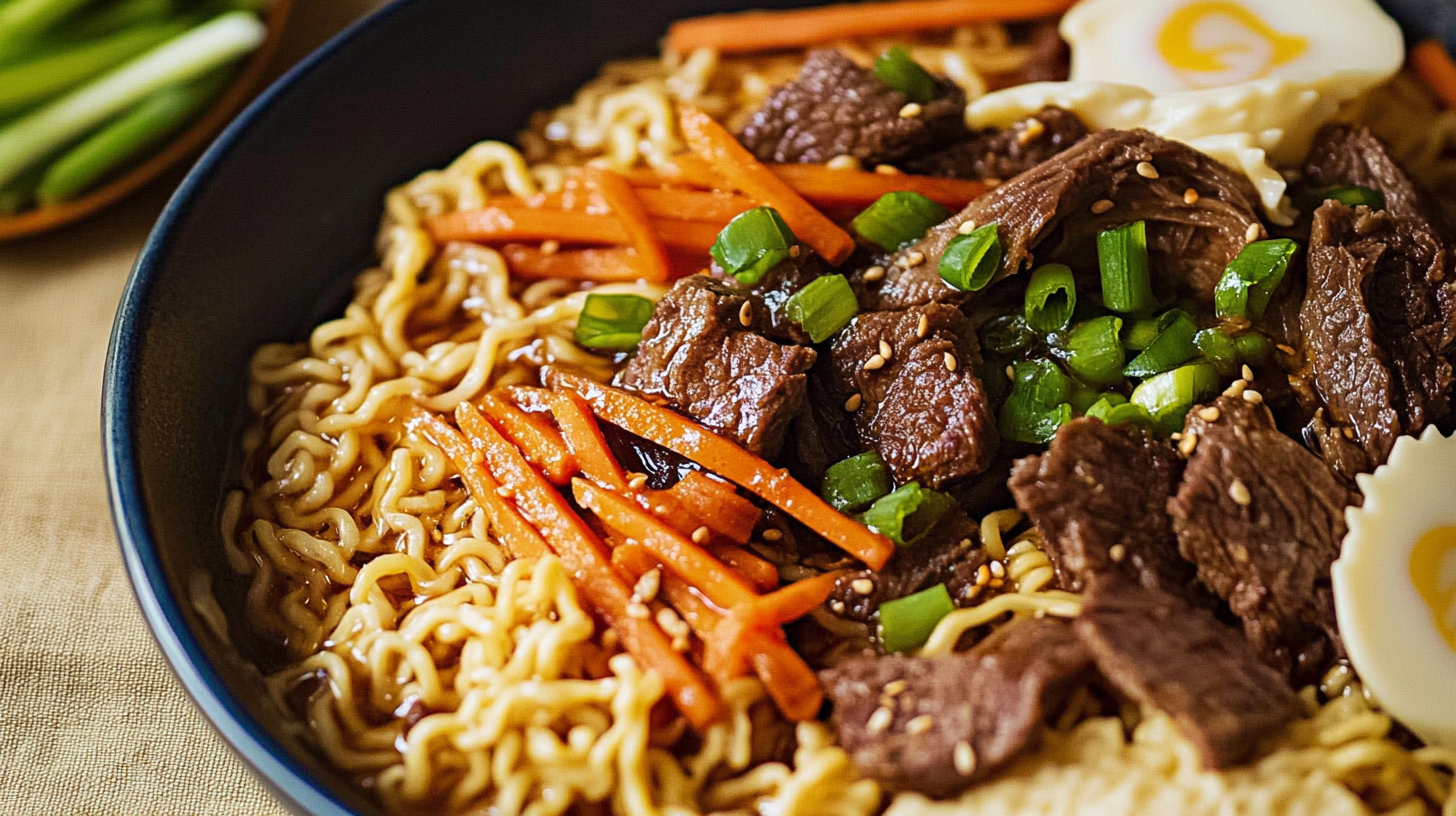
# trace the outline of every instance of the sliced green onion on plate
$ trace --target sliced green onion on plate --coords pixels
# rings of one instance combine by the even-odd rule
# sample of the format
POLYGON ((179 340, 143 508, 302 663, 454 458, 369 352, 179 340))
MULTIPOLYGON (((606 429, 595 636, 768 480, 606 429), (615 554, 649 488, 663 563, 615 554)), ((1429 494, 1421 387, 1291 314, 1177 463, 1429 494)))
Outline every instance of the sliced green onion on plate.
POLYGON ((1024 312, 1026 323, 1033 329, 1044 335, 1064 329, 1071 320, 1077 301, 1076 286, 1072 271, 1069 267, 1061 264, 1046 264, 1033 271, 1029 279, 1024 298, 1024 312))
POLYGON ((1141 383, 1132 393, 1130 403, 1140 405, 1149 413, 1165 435, 1181 430, 1187 413, 1193 405, 1216 395, 1219 390, 1219 376, 1215 367, 1208 363, 1193 363, 1155 376, 1141 383))
POLYGON ((1160 332, 1123 370, 1125 376, 1142 379, 1173 369, 1194 358, 1200 352, 1194 340, 1199 330, 1197 326, 1185 312, 1175 309, 1162 316, 1157 323, 1160 332))
POLYGON ((954 288, 964 291, 979 291, 990 283, 1000 265, 1002 254, 1002 249, 997 232, 998 224, 992 223, 983 225, 966 235, 958 235, 950 241, 943 253, 938 265, 938 272, 941 278, 954 288))
POLYGON ((575 332, 575 341, 583 347, 601 350, 622 352, 634 350, 640 342, 643 329, 652 316, 655 306, 651 300, 637 295, 627 294, 588 294, 578 320, 575 332))
POLYGON ((733 218, 723 229, 710 249, 710 254, 724 272, 749 285, 755 284, 775 266, 790 257, 792 248, 798 243, 797 238, 776 210, 765 206, 746 211, 733 218))
POLYGON ((923 237, 929 229, 950 217, 950 210, 914 191, 889 192, 881 196, 854 219, 851 225, 858 235, 887 251, 894 251, 923 237))
POLYGON ((887 466, 877 452, 870 451, 843 460, 832 465, 826 470, 821 491, 821 495, 829 504, 842 512, 860 512, 893 490, 893 483, 887 466))
POLYGON ((1068 401, 1071 389, 1069 380, 1055 363, 1047 360, 1038 360, 1013 364, 1014 374, 1011 391, 1001 409, 998 426, 1003 438, 1012 441, 1041 444, 1050 442, 1059 427, 1072 420, 1074 412, 1068 401))
POLYGON ((1145 312, 1156 307, 1156 300, 1151 285, 1147 247, 1145 222, 1139 221, 1115 229, 1100 232, 1097 241, 1104 304, 1109 310, 1123 314, 1145 312))
POLYGON ((1274 292, 1282 281, 1291 259, 1299 247, 1295 242, 1287 239, 1273 239, 1248 243, 1227 267, 1215 288, 1214 296, 1216 312, 1219 317, 1235 316, 1256 319, 1262 317, 1274 292))
POLYGON ((863 523, 902 546, 914 546, 952 508, 953 500, 944 494, 922 487, 917 482, 910 482, 877 500, 861 517, 863 523))
POLYGON ((1121 344, 1120 335, 1123 320, 1113 316, 1104 316, 1085 321, 1072 329, 1066 336, 1064 349, 1066 366, 1085 382, 1105 387, 1122 381, 1125 352, 1121 344))
POLYGON ((879 608, 881 642, 887 652, 904 653, 919 648, 927 641, 938 623, 955 608, 945 584, 941 583, 917 593, 882 603, 879 608))
POLYGON ((843 275, 833 274, 820 276, 788 299, 785 303, 785 314, 793 321, 799 324, 815 343, 823 342, 848 325, 858 311, 858 304, 853 290, 843 275))
POLYGON ((1131 423, 1150 430, 1155 428, 1154 420, 1145 407, 1136 403, 1131 403, 1119 395, 1109 394, 1087 409, 1085 416, 1098 419, 1109 425, 1127 424, 1131 423))
POLYGON ((937 95, 937 85, 932 75, 912 58, 908 50, 902 46, 894 46, 883 53, 874 61, 873 72, 876 77, 897 91, 905 95, 910 101, 922 104, 932 101, 937 95))

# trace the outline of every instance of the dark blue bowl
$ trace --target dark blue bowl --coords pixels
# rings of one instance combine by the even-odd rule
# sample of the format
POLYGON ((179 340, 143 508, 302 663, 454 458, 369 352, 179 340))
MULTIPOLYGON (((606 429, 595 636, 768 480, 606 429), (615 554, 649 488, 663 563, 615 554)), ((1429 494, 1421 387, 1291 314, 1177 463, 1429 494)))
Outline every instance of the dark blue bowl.
POLYGON ((369 263, 385 190, 424 169, 440 166, 481 138, 511 138, 532 111, 564 100, 608 58, 652 53, 671 19, 719 10, 804 4, 793 0, 602 0, 401 0, 345 32, 284 76, 229 127, 192 170, 170 202, 140 255, 120 303, 111 342, 103 398, 103 436, 113 516, 136 595, 165 656, 206 717, 278 797, 297 813, 330 816, 381 811, 364 793, 301 744, 269 706, 240 619, 240 586, 225 568, 218 522, 221 497, 236 473, 239 431, 245 419, 246 362, 260 343, 304 339, 311 325, 341 310, 352 277, 369 263), (232 646, 210 633, 188 601, 189 580, 208 576, 232 622, 232 646))

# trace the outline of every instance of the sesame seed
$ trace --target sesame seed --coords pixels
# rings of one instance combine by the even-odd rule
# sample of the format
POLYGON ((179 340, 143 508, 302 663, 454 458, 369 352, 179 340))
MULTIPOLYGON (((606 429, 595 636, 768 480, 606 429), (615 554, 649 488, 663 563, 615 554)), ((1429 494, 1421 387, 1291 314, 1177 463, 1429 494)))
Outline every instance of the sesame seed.
POLYGON ((1188 205, 1196 204, 1200 197, 1198 192, 1192 188, 1185 189, 1183 196, 1183 201, 1188 205))
POLYGON ((988 177, 981 180, 982 182, 988 189, 993 189, 999 186, 1004 182, 1001 178, 988 177))
POLYGON ((559 241, 553 239, 549 239, 542 242, 540 246, 541 253, 545 255, 552 255, 559 252, 561 246, 559 241))
POLYGON ((1344 427, 1340 429, 1342 433, 1347 439, 1354 439, 1355 435, 1353 429, 1350 427, 1344 427))
POLYGON ((1223 392, 1223 396, 1234 397, 1239 397, 1248 386, 1247 380, 1239 379, 1231 383, 1228 389, 1223 392))
POLYGON ((976 584, 983 587, 990 579, 989 567, 983 563, 978 569, 976 573, 976 584))
POLYGON ((740 308, 738 315, 739 321, 745 327, 751 326, 753 317, 752 301, 745 301, 740 308))
POLYGON ((914 102, 909 102, 900 109, 899 114, 900 118, 910 119, 919 117, 922 113, 923 109, 921 105, 914 102))
POLYGON ((685 636, 674 636, 670 644, 671 648, 675 651, 680 652, 687 652, 690 647, 689 639, 685 636))
POLYGON ((966 595, 968 599, 973 599, 978 596, 982 588, 979 584, 972 584, 966 591, 966 595))
POLYGON ((1126 558, 1126 547, 1122 544, 1116 544, 1109 548, 1109 556, 1114 563, 1120 563, 1126 558))
POLYGON ((1002 578, 1006 574, 1004 565, 999 561, 992 561, 989 565, 991 575, 996 578, 1002 578))
POLYGON ((878 348, 879 354, 888 361, 893 358, 893 349, 887 341, 882 339, 879 341, 878 348))
POLYGON ((991 578, 988 583, 988 587, 992 589, 998 589, 1004 586, 1004 579, 1000 578, 991 578))
POLYGON ((841 601, 837 600, 830 601, 830 609, 836 614, 842 615, 846 610, 845 604, 841 601))
POLYGON ((977 222, 973 220, 966 220, 957 227, 957 233, 964 235, 968 235, 975 231, 978 227, 977 222))
POLYGON ((862 166, 860 160, 852 155, 845 154, 841 154, 831 158, 826 164, 827 168, 839 170, 859 170, 862 166))
POLYGON ((847 398, 843 408, 848 412, 855 412, 861 407, 862 401, 862 394, 856 393, 847 398))
POLYGON ((495 492, 499 496, 505 498, 511 498, 515 495, 512 489, 503 485, 497 487, 495 492))
POLYGON ((897 679, 886 684, 883 690, 886 695, 893 697, 903 693, 907 687, 907 682, 903 679, 897 679))
POLYGON ((660 587, 661 573, 659 569, 655 568, 644 573, 638 580, 634 586, 633 593, 633 599, 639 602, 649 602, 655 599, 660 587))
POLYGON ((1292 347, 1285 344, 1277 344, 1276 348, 1284 354, 1292 356, 1296 354, 1296 350, 1292 347))
POLYGON ((782 532, 775 528, 768 528, 763 531, 762 538, 766 541, 771 542, 780 540, 782 537, 782 532))
POLYGON ((919 318, 916 331, 917 338, 924 338, 928 331, 928 316, 922 313, 919 318))
POLYGON ((921 735, 929 731, 933 725, 933 718, 929 715, 920 715, 910 720, 906 725, 906 733, 913 735, 921 735))
POLYGON ((1250 224, 1246 231, 1246 242, 1253 242, 1258 240, 1262 232, 1262 227, 1259 223, 1255 222, 1250 224))
POLYGON ((1249 563, 1250 559, 1248 550, 1246 546, 1242 544, 1235 544, 1231 549, 1231 553, 1234 561, 1238 563, 1245 564, 1249 563))
POLYGON ((874 590, 874 582, 867 578, 860 578, 852 581, 851 586, 852 590, 858 594, 863 595, 870 595, 874 590))
POLYGON ((887 707, 881 706, 874 711, 869 718, 866 725, 866 729, 869 733, 874 734, 880 733, 888 729, 893 720, 893 711, 887 707))
POLYGON ((957 370, 958 364, 957 360, 951 352, 945 352, 943 357, 944 363, 946 369, 953 372, 957 370))
POLYGON ((648 607, 644 604, 640 602, 633 602, 628 604, 626 612, 629 617, 636 619, 647 619, 651 617, 651 613, 648 607))
POLYGON ((1007 365, 1005 372, 1008 379, 1015 380, 1015 369, 1013 365, 1007 365))
POLYGON ((1198 416, 1205 421, 1210 422, 1217 422, 1221 415, 1221 410, 1216 406, 1209 406, 1199 410, 1198 416))
POLYGON ((1178 447, 1179 452, 1186 458, 1192 455, 1198 443, 1198 434, 1190 432, 1183 437, 1180 441, 1178 447))
POLYGON ((1176 431, 1169 435, 1171 440, 1177 441, 1183 438, 1183 434, 1180 432, 1176 432, 1176 431))
POLYGON ((953 765, 958 774, 965 776, 971 776, 975 772, 977 765, 977 759, 974 750, 969 742, 963 740, 956 743, 953 749, 953 765))
POLYGON ((883 367, 886 363, 885 357, 877 353, 870 357, 863 366, 863 370, 877 370, 883 367))
POLYGON ((628 488, 635 491, 641 490, 646 485, 648 478, 646 474, 632 474, 628 481, 628 488))
POLYGON ((902 260, 902 265, 909 269, 925 262, 925 255, 922 251, 915 250, 906 254, 902 260))
POLYGON ((790 247, 788 252, 791 258, 797 258, 801 256, 802 252, 802 248, 797 244, 790 247))
POLYGON ((1239 479, 1235 478, 1228 487, 1228 494, 1233 501, 1242 506, 1248 506, 1251 502, 1251 495, 1246 485, 1239 479))
POLYGON ((669 508, 665 505, 659 504, 652 508, 653 512, 657 515, 661 516, 669 514, 669 508))
POLYGON ((872 282, 880 280, 884 278, 886 273, 885 267, 880 265, 876 265, 868 268, 863 274, 864 281, 872 282))
POLYGON ((1108 199, 1102 199, 1093 203, 1090 209, 1093 214, 1101 215, 1111 210, 1114 206, 1114 202, 1108 199))
POLYGON ((1037 139, 1044 134, 1046 128, 1043 122, 1037 118, 1033 117, 1025 121, 1025 126, 1017 136, 1018 144, 1025 145, 1037 139))
POLYGON ((694 542, 700 544, 707 542, 710 535, 709 529, 705 526, 700 526, 694 530, 691 537, 694 542))
POLYGON ((1135 169, 1138 175, 1147 179, 1155 179, 1159 178, 1159 173, 1153 164, 1146 161, 1142 161, 1137 164, 1135 169))
POLYGON ((1260 392, 1252 389, 1250 389, 1243 392, 1242 396, 1244 400, 1252 404, 1261 404, 1264 398, 1260 392))
POLYGON ((885 164, 880 164, 875 167, 875 172, 882 175, 897 175, 901 174, 901 171, 891 165, 885 164))
POLYGON ((656 614, 655 618, 659 626, 666 632, 673 635, 680 635, 685 634, 682 630, 684 629, 683 622, 672 608, 668 607, 662 607, 656 614))
POLYGON ((1250 366, 1244 364, 1241 369, 1242 378, 1247 381, 1251 381, 1255 379, 1254 374, 1250 366))
POLYGON ((601 636, 601 645, 606 649, 611 650, 615 650, 620 643, 620 635, 613 629, 608 628, 604 630, 601 636))

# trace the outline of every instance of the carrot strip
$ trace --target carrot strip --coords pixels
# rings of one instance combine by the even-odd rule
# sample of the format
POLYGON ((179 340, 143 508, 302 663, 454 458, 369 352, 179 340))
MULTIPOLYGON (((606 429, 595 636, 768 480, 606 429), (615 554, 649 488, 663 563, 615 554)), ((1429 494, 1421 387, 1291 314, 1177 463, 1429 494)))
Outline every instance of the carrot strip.
MULTIPOLYGON (((633 242, 618 217, 573 211, 524 207, 505 207, 489 206, 478 210, 449 213, 429 219, 425 226, 437 242, 464 241, 493 244, 551 240, 574 244, 602 244, 624 246, 633 242)), ((657 237, 666 248, 707 255, 723 225, 696 221, 670 221, 654 219, 651 224, 657 237)))
POLYGON ((667 254, 652 225, 648 212, 628 182, 619 175, 603 168, 588 165, 584 171, 584 177, 591 188, 602 196, 611 212, 624 227, 633 249, 641 262, 645 278, 650 281, 662 282, 668 280, 670 267, 667 254))
POLYGON ((778 588, 779 578, 777 568, 770 562, 740 547, 726 544, 710 543, 704 547, 708 552, 744 577, 758 592, 770 592, 778 588))
POLYGON ((456 410, 457 423, 485 459, 489 468, 515 495, 516 508, 536 526, 561 559, 583 597, 620 636, 624 646, 643 669, 658 672, 679 710, 699 730, 722 717, 725 708, 707 677, 672 647, 669 639, 654 621, 630 616, 631 590, 611 566, 602 543, 571 508, 562 495, 540 475, 474 406, 464 401, 456 410))
POLYGON ((814 577, 801 580, 770 593, 758 597, 745 604, 733 606, 732 614, 741 619, 748 625, 760 629, 767 629, 785 625, 810 613, 828 599, 843 571, 832 571, 814 577))
POLYGON ((534 247, 518 244, 508 244, 500 248, 513 277, 528 280, 547 280, 556 279, 589 281, 598 283, 635 281, 646 276, 635 255, 622 248, 592 248, 560 251, 548 253, 534 247))
MULTIPOLYGON (((638 171, 633 175, 617 174, 629 181, 647 214, 653 218, 674 221, 700 221, 723 225, 741 213, 756 206, 752 200, 740 194, 712 189, 697 190, 665 188, 659 185, 671 183, 668 177, 653 175, 653 171, 638 171), (637 183, 650 178, 656 179, 646 184, 637 183)), ((569 196, 563 193, 543 194, 527 199, 503 196, 490 199, 490 206, 509 210, 522 208, 575 210, 598 215, 614 212, 604 200, 600 204, 580 196, 569 196)))
POLYGON ((1409 54, 1409 61, 1411 66, 1448 109, 1456 109, 1456 64, 1442 42, 1433 39, 1424 41, 1412 48, 1409 54))
POLYGON ((697 529, 704 526, 702 520, 669 491, 653 490, 645 487, 634 492, 629 491, 629 496, 635 499, 638 505, 647 510, 674 530, 685 536, 691 537, 697 529))
POLYGON ((669 489, 670 493, 713 531, 741 544, 747 544, 761 516, 761 511, 745 498, 737 494, 731 485, 715 480, 695 471, 690 471, 669 489))
POLYGON ((756 201, 776 209, 798 238, 810 246, 823 258, 835 265, 842 263, 854 250, 854 239, 811 205, 791 187, 760 162, 721 125, 696 107, 684 104, 680 117, 680 125, 685 140, 692 151, 705 160, 735 188, 756 201))
POLYGON ((568 447, 585 475, 606 486, 618 491, 626 491, 627 484, 623 471, 613 455, 589 407, 579 395, 563 392, 557 392, 552 395, 551 409, 568 447))
POLYGON ((648 548, 665 567, 688 582, 714 604, 725 609, 754 602, 759 596, 749 583, 698 545, 651 514, 642 510, 629 500, 579 478, 572 481, 573 492, 579 504, 594 514, 609 529, 648 548))
POLYGON ((768 633, 750 630, 746 637, 746 647, 751 651, 750 660, 754 671, 762 681, 776 705, 786 718, 792 722, 806 722, 816 718, 823 702, 823 690, 816 676, 800 655, 785 642, 782 633, 768 633))
POLYGON ((835 169, 819 164, 775 164, 769 166, 774 173, 816 206, 827 207, 864 208, 886 193, 905 191, 916 192, 953 210, 959 210, 989 190, 983 182, 941 178, 912 174, 886 174, 874 172, 835 169))
POLYGON ((896 547, 890 540, 831 507, 812 491, 788 475, 735 443, 668 409, 654 405, 628 393, 561 371, 554 371, 548 376, 558 388, 571 390, 582 396, 600 418, 685 456, 713 472, 745 488, 788 513, 873 569, 881 569, 896 547))
POLYGON ((530 414, 492 393, 488 393, 479 400, 478 408, 497 425, 508 439, 519 448, 530 462, 536 466, 555 484, 564 485, 580 470, 560 432, 539 414, 530 414))
POLYGON ((1022 20, 1061 14, 1073 4, 1073 0, 901 0, 897 2, 847 4, 799 10, 749 12, 708 16, 680 21, 670 27, 664 47, 681 55, 698 48, 711 48, 723 53, 742 53, 800 48, 811 44, 893 33, 952 27, 987 21, 1022 20))
POLYGON ((417 405, 412 407, 407 421, 450 457, 472 497, 486 511, 494 535, 513 558, 537 558, 551 551, 538 532, 508 503, 497 492, 499 484, 477 458, 469 441, 440 417, 417 405))
POLYGON ((550 403, 555 393, 547 388, 523 385, 511 385, 497 390, 504 391, 511 403, 528 413, 550 413, 550 403))

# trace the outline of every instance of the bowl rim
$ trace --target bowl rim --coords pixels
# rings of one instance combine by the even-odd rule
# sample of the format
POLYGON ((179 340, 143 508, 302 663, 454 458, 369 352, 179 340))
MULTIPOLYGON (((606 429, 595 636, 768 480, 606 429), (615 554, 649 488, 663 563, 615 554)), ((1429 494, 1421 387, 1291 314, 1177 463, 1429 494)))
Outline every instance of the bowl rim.
POLYGON ((159 555, 143 493, 133 430, 135 418, 134 392, 138 363, 149 317, 146 309, 166 247, 173 243, 180 221, 242 136, 278 98, 289 93, 298 80, 332 57, 344 46, 416 0, 393 0, 357 20, 287 70, 244 109, 211 144, 172 194, 135 260, 122 293, 110 335, 103 380, 101 412, 102 445, 111 516, 134 595, 152 635, 174 675, 219 736, 276 798, 292 812, 317 816, 354 816, 357 812, 294 761, 290 752, 231 692, 183 617, 182 601, 172 593, 159 555))

